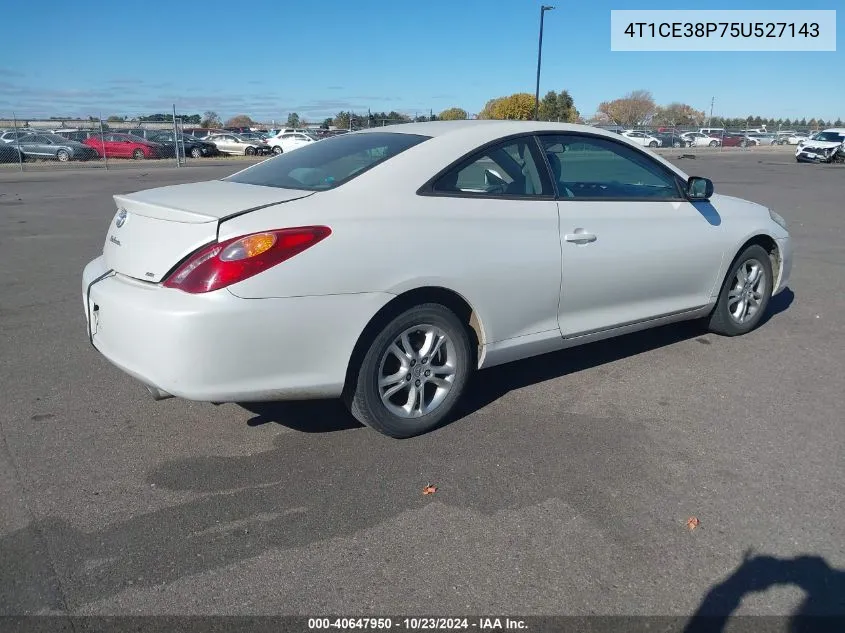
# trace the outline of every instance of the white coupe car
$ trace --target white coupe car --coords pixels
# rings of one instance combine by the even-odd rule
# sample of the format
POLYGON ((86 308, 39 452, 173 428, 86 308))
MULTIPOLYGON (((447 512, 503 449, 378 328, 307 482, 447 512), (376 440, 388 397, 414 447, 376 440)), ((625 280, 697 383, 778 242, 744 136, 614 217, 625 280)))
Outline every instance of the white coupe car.
POLYGON ((633 130, 626 130, 621 132, 621 135, 635 142, 636 144, 647 147, 656 148, 662 145, 662 141, 646 132, 633 130))
POLYGON ((89 340, 110 362, 145 384, 156 399, 172 396, 212 402, 343 397, 355 419, 393 437, 409 437, 434 428, 450 415, 472 372, 519 359, 680 320, 705 318, 711 331, 730 336, 747 333, 760 322, 771 296, 786 287, 793 253, 783 218, 762 205, 713 193, 712 181, 689 175, 618 134, 578 125, 506 121, 455 121, 399 125, 337 136, 270 159, 221 180, 169 186, 114 197, 117 210, 108 227, 103 253, 84 268, 82 286, 89 340))
POLYGON ((267 140, 267 145, 271 147, 274 154, 280 154, 285 152, 289 152, 317 141, 314 137, 302 132, 296 132, 292 133, 282 133, 267 140))
POLYGON ((690 132, 681 134, 681 137, 689 141, 692 147, 718 147, 721 143, 720 139, 698 132, 690 132))

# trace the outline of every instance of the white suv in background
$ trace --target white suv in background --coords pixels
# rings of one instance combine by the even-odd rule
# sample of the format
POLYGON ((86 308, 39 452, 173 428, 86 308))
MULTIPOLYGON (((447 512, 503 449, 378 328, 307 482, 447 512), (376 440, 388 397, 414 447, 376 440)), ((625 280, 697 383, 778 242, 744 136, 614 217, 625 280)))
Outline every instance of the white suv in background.
POLYGON ((662 146, 662 141, 646 132, 633 130, 624 130, 620 134, 643 146, 654 148, 662 146))
POLYGON ((281 133, 267 140, 267 145, 271 147, 274 154, 279 154, 291 151, 303 146, 317 141, 317 139, 303 132, 281 132, 281 133))

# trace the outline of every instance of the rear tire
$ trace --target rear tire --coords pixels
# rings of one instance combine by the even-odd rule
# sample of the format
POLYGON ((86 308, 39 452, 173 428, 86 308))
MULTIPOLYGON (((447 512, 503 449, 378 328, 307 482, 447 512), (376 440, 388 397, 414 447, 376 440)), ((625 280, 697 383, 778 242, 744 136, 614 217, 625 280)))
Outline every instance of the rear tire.
POLYGON ((193 158, 197 159, 202 157, 202 152, 200 148, 198 147, 193 147, 190 153, 193 158))
POLYGON ((406 310, 388 322, 368 345, 358 367, 351 373, 344 399, 351 413, 359 422, 393 438, 409 438, 426 432, 442 424, 451 413, 463 392, 473 367, 474 359, 467 326, 450 310, 441 304, 427 303, 406 310))
POLYGON ((649 143, 649 147, 651 148, 655 148, 658 147, 658 143, 654 141, 652 141, 649 143))
POLYGON ((251 147, 247 147, 245 150, 245 155, 247 156, 251 156, 255 155, 256 151, 255 148, 251 147))
POLYGON ((709 331, 726 336, 735 336, 748 333, 758 325, 767 308, 773 289, 773 273, 769 253, 759 245, 754 244, 745 249, 734 261, 723 283, 719 298, 709 320, 709 331))
POLYGON ((70 155, 68 151, 63 149, 58 151, 56 157, 58 161, 62 162, 66 162, 70 160, 70 155))
POLYGON ((273 154, 278 155, 283 153, 283 151, 281 147, 279 146, 274 146, 272 150, 273 154))
POLYGON ((709 144, 710 147, 714 147, 718 146, 719 142, 714 140, 715 141, 711 141, 709 144))

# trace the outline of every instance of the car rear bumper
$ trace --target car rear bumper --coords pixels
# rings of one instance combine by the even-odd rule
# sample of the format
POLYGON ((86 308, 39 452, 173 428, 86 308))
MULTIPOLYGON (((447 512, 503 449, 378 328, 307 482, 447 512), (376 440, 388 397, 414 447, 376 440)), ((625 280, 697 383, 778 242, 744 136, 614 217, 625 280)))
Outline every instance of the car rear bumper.
POLYGON ((101 256, 88 264, 83 273, 83 300, 90 341, 106 359, 153 390, 192 400, 224 402, 338 397, 342 390, 351 353, 359 337, 371 317, 393 297, 383 293, 369 293, 265 299, 242 299, 225 290, 195 295, 133 279, 108 271, 101 256))

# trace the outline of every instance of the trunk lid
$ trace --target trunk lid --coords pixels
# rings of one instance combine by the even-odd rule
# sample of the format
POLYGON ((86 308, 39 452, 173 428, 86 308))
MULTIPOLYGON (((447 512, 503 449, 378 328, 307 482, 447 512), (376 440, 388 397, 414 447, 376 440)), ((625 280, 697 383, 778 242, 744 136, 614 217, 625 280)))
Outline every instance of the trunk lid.
POLYGON ((127 276, 150 282, 160 282, 173 267, 201 246, 216 240, 220 221, 236 215, 313 195, 311 191, 274 188, 223 181, 209 181, 158 188, 114 197, 118 209, 108 228, 103 253, 107 267, 127 276))

